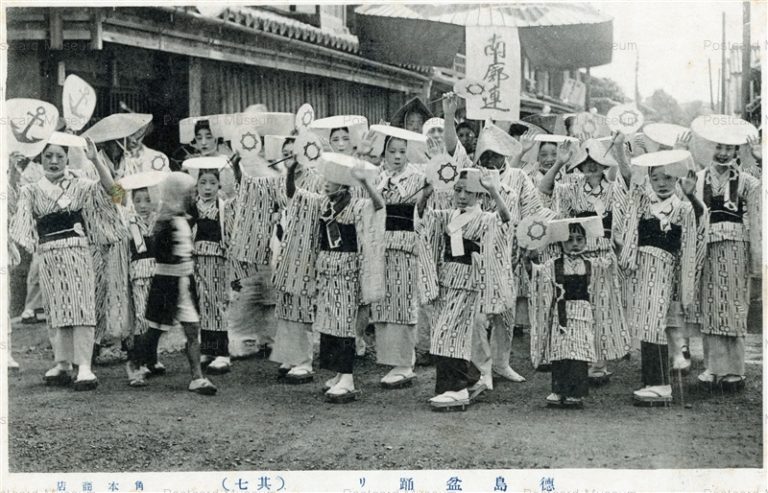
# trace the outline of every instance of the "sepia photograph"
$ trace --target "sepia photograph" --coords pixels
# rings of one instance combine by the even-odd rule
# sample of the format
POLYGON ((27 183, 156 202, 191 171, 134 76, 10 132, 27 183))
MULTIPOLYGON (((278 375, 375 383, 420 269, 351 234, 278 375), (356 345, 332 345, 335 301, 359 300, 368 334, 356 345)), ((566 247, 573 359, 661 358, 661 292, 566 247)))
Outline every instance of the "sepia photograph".
POLYGON ((2 377, 0 492, 421 492, 577 492, 693 491, 766 493, 762 249, 763 58, 767 47, 768 1, 283 3, 236 1, 1 2, 0 33, 2 104, 0 139, 0 313, 2 377))

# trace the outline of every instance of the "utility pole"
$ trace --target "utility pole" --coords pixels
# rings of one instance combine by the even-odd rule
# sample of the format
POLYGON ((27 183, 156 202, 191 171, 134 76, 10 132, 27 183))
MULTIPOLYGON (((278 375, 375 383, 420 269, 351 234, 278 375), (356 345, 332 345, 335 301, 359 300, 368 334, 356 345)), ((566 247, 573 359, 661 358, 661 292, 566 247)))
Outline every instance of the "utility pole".
POLYGON ((715 111, 715 107, 713 89, 713 80, 712 71, 711 58, 708 58, 709 83, 710 104, 710 108, 714 111, 715 111))
POLYGON ((726 93, 727 89, 726 84, 726 43, 726 15, 724 11, 722 14, 722 24, 721 65, 720 95, 720 114, 725 114, 726 108, 726 93))
POLYGON ((751 32, 750 5, 750 1, 743 1, 743 24, 742 28, 743 32, 742 55, 741 100, 742 105, 741 109, 743 119, 749 121, 747 107, 750 100, 750 90, 751 68, 750 57, 751 59, 751 32))

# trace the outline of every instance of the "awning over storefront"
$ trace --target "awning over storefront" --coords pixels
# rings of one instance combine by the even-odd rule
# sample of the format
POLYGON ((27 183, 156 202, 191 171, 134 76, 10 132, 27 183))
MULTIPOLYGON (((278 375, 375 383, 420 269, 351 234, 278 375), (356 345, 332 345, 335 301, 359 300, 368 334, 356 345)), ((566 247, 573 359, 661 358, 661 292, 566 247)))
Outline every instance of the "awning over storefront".
POLYGON ((518 26, 522 49, 533 65, 543 69, 573 69, 603 65, 611 62, 613 35, 612 19, 584 3, 547 3, 542 4, 488 5, 481 4, 437 5, 365 5, 357 8, 357 33, 362 54, 367 57, 390 63, 410 63, 418 65, 451 66, 455 55, 464 52, 464 26, 518 26))

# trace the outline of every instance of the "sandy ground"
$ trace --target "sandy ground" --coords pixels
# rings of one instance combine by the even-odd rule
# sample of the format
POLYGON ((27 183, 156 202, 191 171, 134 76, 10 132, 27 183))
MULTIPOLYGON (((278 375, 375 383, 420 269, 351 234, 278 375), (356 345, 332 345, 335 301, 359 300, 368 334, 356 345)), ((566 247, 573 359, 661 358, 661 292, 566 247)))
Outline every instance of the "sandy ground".
POLYGON ((434 391, 434 368, 417 368, 419 377, 413 388, 393 391, 379 388, 377 380, 387 372, 369 357, 358 360, 360 369, 357 385, 364 392, 358 401, 344 406, 325 403, 319 386, 332 375, 320 370, 313 384, 290 386, 276 381, 276 363, 256 359, 236 361, 232 373, 212 378, 220 392, 212 398, 187 392, 188 372, 183 354, 163 355, 169 374, 154 379, 143 390, 128 387, 122 364, 95 368, 101 385, 93 392, 77 393, 70 389, 44 387, 41 374, 50 367, 52 356, 43 325, 16 326, 13 333, 14 356, 22 366, 22 371, 10 377, 10 472, 241 470, 531 468, 708 468, 761 467, 762 451, 761 335, 748 336, 747 389, 737 394, 708 394, 695 386, 700 348, 694 348, 694 368, 683 387, 685 404, 667 408, 638 408, 631 405, 631 392, 639 386, 639 356, 611 365, 615 375, 609 385, 592 390, 583 410, 546 409, 544 398, 549 392, 550 374, 533 372, 527 359, 528 336, 515 340, 512 365, 529 379, 523 384, 500 382, 464 413, 431 413, 427 401, 434 391))

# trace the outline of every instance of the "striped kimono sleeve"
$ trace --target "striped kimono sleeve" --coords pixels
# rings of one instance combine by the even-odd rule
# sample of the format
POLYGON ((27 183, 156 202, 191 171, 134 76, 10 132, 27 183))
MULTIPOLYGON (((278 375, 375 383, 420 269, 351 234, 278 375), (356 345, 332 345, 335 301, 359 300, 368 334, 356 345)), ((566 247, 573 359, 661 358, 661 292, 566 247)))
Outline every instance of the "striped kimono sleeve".
POLYGON ((544 264, 533 264, 529 284, 530 294, 528 301, 531 326, 530 331, 530 355, 532 364, 535 369, 543 364, 549 363, 551 350, 551 333, 553 320, 553 309, 555 300, 554 275, 554 258, 544 264))
POLYGON ((34 253, 37 244, 38 238, 35 219, 33 214, 34 192, 31 184, 21 188, 16 205, 16 210, 11 218, 9 226, 9 237, 20 246, 30 253, 34 253))
POLYGON ((680 301, 684 307, 691 307, 697 298, 698 293, 696 288, 697 272, 697 248, 699 240, 699 234, 696 223, 695 216, 692 206, 688 202, 683 202, 679 210, 679 221, 682 228, 681 246, 679 262, 679 285, 680 301))

